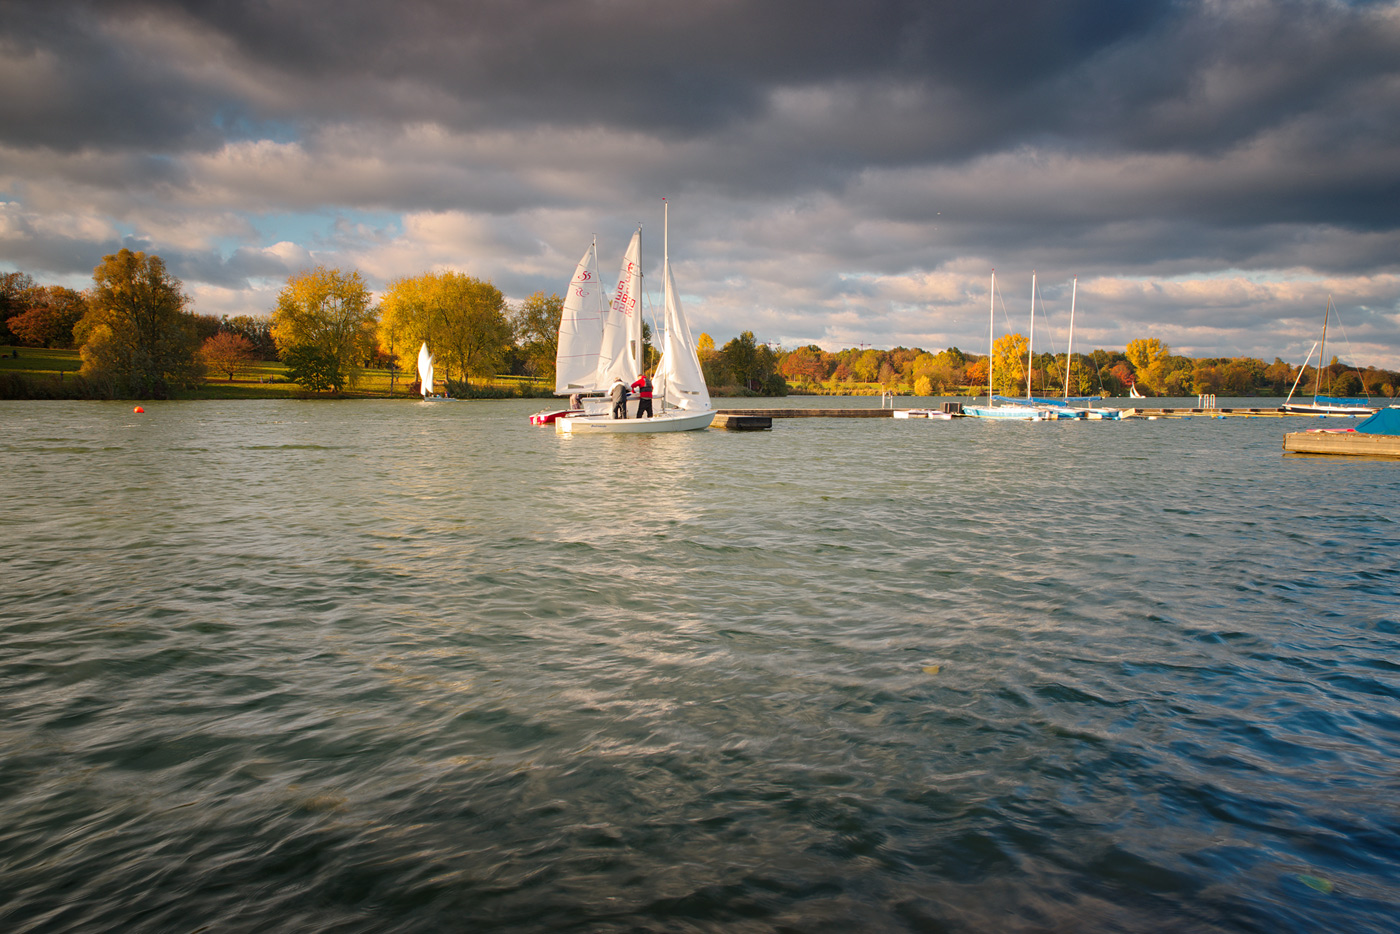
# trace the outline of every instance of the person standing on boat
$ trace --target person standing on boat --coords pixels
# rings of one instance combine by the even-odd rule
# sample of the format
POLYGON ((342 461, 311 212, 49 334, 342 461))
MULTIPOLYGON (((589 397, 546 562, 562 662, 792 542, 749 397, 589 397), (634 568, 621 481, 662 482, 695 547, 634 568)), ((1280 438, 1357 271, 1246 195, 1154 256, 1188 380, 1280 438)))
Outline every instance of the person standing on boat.
POLYGON ((637 418, 653 416, 652 406, 653 386, 649 377, 644 372, 637 380, 632 383, 630 388, 635 391, 639 398, 637 418))
POLYGON ((612 419, 623 419, 627 418, 626 407, 626 401, 629 393, 626 386, 619 377, 615 377, 613 384, 610 388, 609 393, 612 404, 612 419))

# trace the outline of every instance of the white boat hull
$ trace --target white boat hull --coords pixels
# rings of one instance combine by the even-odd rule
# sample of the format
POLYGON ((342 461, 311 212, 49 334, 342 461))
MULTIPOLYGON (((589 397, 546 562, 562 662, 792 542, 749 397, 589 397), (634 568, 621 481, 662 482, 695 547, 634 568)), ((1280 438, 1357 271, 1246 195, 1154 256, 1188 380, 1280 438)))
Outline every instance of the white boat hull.
POLYGON ((953 414, 938 410, 930 409, 917 409, 901 410, 895 409, 892 416, 897 419, 923 419, 952 420, 953 414))
POLYGON ((696 412, 671 410, 649 418, 614 419, 609 416, 579 416, 559 419, 554 422, 556 432, 560 434, 638 434, 689 431, 708 428, 713 421, 716 413, 712 408, 696 412))

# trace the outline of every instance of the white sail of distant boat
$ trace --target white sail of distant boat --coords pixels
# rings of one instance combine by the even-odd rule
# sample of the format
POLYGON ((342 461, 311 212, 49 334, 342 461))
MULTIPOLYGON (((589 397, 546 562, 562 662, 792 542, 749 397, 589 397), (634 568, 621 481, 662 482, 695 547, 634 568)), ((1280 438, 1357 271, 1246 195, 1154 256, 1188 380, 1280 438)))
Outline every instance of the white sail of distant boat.
POLYGON ((1129 386, 1131 398, 1140 399, 1145 398, 1137 389, 1135 383, 1129 386))
POLYGON ((591 392, 597 389, 598 362, 603 339, 604 308, 604 292, 598 280, 596 238, 578 263, 564 300, 558 335, 555 394, 562 395, 579 392, 591 392))
MULTIPOLYGON (((558 433, 571 435, 589 433, 632 434, 688 431, 708 428, 715 416, 694 341, 686 320, 669 262, 668 221, 669 207, 667 203, 663 259, 664 321, 663 351, 653 382, 653 397, 660 402, 660 410, 648 418, 613 418, 609 415, 585 415, 555 419, 553 423, 558 433)), ((640 234, 639 230, 627 252, 637 262, 632 268, 624 261, 624 281, 619 282, 614 308, 625 298, 640 297, 640 234)), ((632 307, 637 350, 640 354, 640 307, 634 303, 632 307)), ((600 372, 604 364, 600 357, 600 372)), ((605 354, 608 341, 605 336, 605 354)))
POLYGON ((642 342, 641 291, 641 232, 640 227, 634 234, 622 261, 615 297, 604 315, 601 343, 596 364, 595 389, 604 390, 616 379, 621 379, 627 386, 636 380, 641 373, 640 354, 642 342))
POLYGON ((686 320, 669 262, 664 263, 664 307, 665 321, 664 350, 658 365, 654 382, 659 387, 663 406, 669 405, 682 410, 696 411, 710 409, 711 401, 698 358, 698 353, 686 320))
POLYGON ((420 383, 420 392, 425 399, 431 396, 433 392, 434 374, 434 362, 425 341, 421 346, 418 355, 417 365, 420 383))

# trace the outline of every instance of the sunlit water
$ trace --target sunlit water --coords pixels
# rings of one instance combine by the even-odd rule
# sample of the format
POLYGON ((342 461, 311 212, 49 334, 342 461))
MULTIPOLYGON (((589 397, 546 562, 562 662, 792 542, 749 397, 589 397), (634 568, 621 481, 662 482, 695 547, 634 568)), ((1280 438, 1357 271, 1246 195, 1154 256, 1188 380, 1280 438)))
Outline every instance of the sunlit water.
POLYGON ((0 929, 7 931, 1164 931, 1394 931, 1400 900, 1400 463, 1284 457, 1281 434, 1317 423, 1259 418, 1040 424, 836 419, 780 420, 772 432, 569 438, 526 423, 535 402, 285 402, 156 404, 0 403, 0 929))

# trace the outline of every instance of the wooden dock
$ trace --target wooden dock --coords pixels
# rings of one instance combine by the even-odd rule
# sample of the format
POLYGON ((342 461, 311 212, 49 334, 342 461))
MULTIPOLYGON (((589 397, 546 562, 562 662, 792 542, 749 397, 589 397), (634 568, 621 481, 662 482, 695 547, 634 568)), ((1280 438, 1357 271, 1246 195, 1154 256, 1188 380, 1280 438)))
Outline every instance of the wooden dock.
POLYGON ((712 423, 712 427, 734 431, 753 431, 772 430, 772 418, 765 415, 757 415, 747 412, 737 412, 733 410, 718 411, 712 423))
POLYGON ((1289 453, 1400 458, 1400 436, 1373 434, 1342 430, 1320 430, 1285 433, 1283 443, 1283 450, 1289 453))
POLYGON ((717 410, 716 420, 725 416, 780 418, 812 418, 817 417, 840 418, 892 418, 894 409, 862 408, 842 408, 820 409, 794 408, 776 408, 756 409, 729 409, 717 410))
POLYGON ((1238 408, 1234 407, 1216 408, 1156 408, 1138 407, 1122 409, 1122 418, 1179 418, 1202 417, 1300 417, 1291 413, 1285 413, 1276 407, 1264 408, 1238 408))

